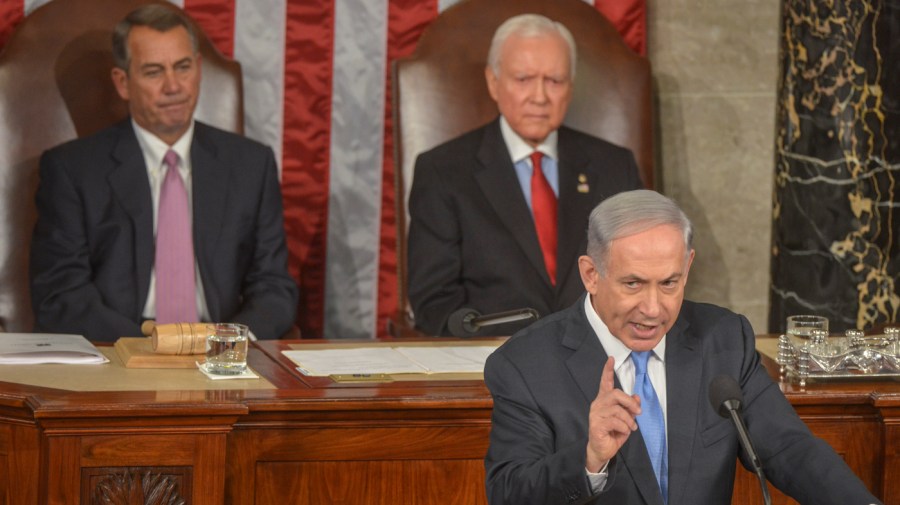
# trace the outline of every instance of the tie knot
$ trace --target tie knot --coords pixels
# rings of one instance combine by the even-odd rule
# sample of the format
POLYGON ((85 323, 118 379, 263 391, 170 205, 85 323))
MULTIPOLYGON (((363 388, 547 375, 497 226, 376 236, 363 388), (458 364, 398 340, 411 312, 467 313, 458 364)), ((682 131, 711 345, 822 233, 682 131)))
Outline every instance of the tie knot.
POLYGON ((175 151, 170 149, 165 154, 163 159, 164 163, 167 168, 177 168, 179 157, 175 151))
POLYGON ((635 367, 635 375, 646 374, 648 361, 653 351, 644 351, 640 352, 636 351, 631 351, 631 358, 635 367))

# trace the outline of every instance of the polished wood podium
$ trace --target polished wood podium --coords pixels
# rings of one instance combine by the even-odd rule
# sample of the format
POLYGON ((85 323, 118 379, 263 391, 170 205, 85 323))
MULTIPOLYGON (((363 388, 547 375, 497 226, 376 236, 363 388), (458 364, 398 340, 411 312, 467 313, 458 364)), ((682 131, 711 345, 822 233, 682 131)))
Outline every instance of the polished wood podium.
MULTIPOLYGON (((93 504, 98 503, 215 505, 220 504, 485 504, 483 463, 490 427, 491 399, 481 380, 398 380, 391 382, 340 382, 302 375, 280 351, 316 343, 312 341, 272 341, 253 344, 248 363, 262 377, 254 381, 210 381, 194 370, 134 372, 114 363, 86 368, 73 365, 40 365, 63 369, 53 388, 20 379, 0 381, 0 504, 93 504), (84 375, 89 386, 75 384, 84 375)), ((828 441, 886 504, 900 504, 900 381, 860 381, 847 383, 813 383, 802 389, 782 382, 783 391, 814 432, 828 441)), ((734 503, 762 503, 756 478, 741 469, 736 482, 734 503)), ((792 503, 774 492, 773 503, 792 503)), ((777 377, 777 366, 766 358, 771 373, 777 377)))

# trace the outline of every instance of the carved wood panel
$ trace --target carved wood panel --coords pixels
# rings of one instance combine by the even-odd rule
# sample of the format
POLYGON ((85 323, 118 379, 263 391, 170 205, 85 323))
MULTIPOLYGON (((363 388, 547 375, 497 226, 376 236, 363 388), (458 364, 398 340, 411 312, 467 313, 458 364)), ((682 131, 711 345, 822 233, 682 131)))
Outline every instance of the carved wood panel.
POLYGON ((191 505, 192 467, 100 467, 100 468, 82 468, 81 503, 84 505, 191 505))

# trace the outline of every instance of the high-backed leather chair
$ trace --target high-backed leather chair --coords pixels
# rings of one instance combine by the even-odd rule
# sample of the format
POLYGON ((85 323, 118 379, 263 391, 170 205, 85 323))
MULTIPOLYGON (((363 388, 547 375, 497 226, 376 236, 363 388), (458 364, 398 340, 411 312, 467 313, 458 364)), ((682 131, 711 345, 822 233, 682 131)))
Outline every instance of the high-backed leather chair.
POLYGON ((395 167, 398 232, 399 322, 409 322, 406 268, 407 199, 413 175, 414 162, 418 154, 488 122, 497 116, 498 110, 487 90, 484 74, 490 42, 496 28, 509 17, 524 13, 539 13, 564 24, 573 34, 577 47, 576 75, 573 96, 565 122, 569 126, 633 150, 645 187, 654 188, 651 82, 649 62, 626 46, 613 25, 593 7, 580 0, 463 0, 442 13, 423 33, 413 54, 408 58, 397 61, 394 67, 393 90, 395 167))
MULTIPOLYGON (((29 295, 28 254, 35 217, 34 196, 38 180, 38 162, 42 151, 65 141, 93 133, 126 117, 127 106, 116 94, 109 74, 112 68, 111 37, 113 27, 133 8, 150 2, 143 0, 55 0, 36 10, 21 23, 0 54, 0 326, 11 332, 27 332, 33 329, 33 317, 29 295)), ((201 91, 196 116, 201 120, 226 130, 243 133, 243 114, 241 70, 239 64, 221 57, 205 37, 201 35, 202 77, 201 91)))

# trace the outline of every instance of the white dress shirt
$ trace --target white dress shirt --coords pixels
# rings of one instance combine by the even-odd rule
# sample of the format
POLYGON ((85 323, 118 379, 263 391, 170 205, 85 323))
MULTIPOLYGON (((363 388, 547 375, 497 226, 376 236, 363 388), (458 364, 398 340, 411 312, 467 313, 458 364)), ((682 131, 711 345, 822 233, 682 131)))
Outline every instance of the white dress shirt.
POLYGON ((514 165, 517 177, 530 210, 531 208, 531 180, 533 169, 530 156, 535 151, 539 151, 545 156, 542 165, 542 171, 557 198, 559 194, 558 185, 558 134, 556 130, 552 131, 542 143, 536 147, 532 147, 513 130, 505 118, 501 114, 500 121, 500 128, 503 139, 514 165))

